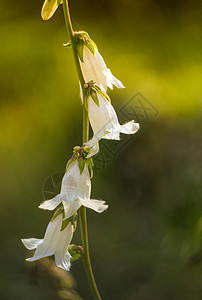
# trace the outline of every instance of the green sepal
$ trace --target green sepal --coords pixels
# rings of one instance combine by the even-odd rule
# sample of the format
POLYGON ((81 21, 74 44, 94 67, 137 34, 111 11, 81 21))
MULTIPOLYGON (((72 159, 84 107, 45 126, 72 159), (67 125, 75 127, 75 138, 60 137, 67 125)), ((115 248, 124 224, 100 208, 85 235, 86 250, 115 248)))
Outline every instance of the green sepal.
POLYGON ((72 46, 72 44, 70 40, 69 42, 65 44, 64 42, 63 45, 63 46, 67 48, 73 47, 72 46))
POLYGON ((65 174, 67 172, 70 166, 76 159, 76 157, 72 157, 67 163, 65 171, 65 174))
POLYGON ((97 45, 95 43, 90 37, 88 33, 84 31, 79 31, 74 33, 76 37, 77 49, 79 57, 82 62, 84 62, 83 59, 83 49, 84 45, 91 51, 94 56, 95 54, 96 49, 98 51, 97 45))
POLYGON ((94 42, 90 39, 89 39, 85 41, 84 39, 84 42, 86 47, 88 47, 88 48, 94 56, 95 54, 95 50, 97 50, 97 47, 94 42))
POLYGON ((62 205, 62 203, 61 203, 59 208, 55 211, 51 219, 51 223, 52 222, 61 214, 63 214, 63 219, 64 217, 64 209, 62 205))
POLYGON ((79 158, 78 160, 79 170, 80 168, 80 173, 81 175, 85 167, 85 159, 81 158, 79 158))
POLYGON ((90 95, 93 100, 97 105, 99 108, 99 101, 98 97, 97 92, 95 89, 91 89, 90 95))
POLYGON ((68 248, 68 252, 70 253, 71 257, 71 262, 78 260, 81 256, 83 251, 83 248, 82 247, 77 245, 71 244, 68 248))
MULTIPOLYGON (((108 101, 109 101, 110 104, 111 102, 111 100, 109 96, 104 92, 98 88, 97 91, 98 93, 108 101)), ((96 86, 96 88, 97 88, 97 87, 96 86)))
POLYGON ((61 231, 63 231, 67 226, 70 221, 70 219, 68 218, 66 219, 62 222, 61 231))
POLYGON ((83 53, 84 41, 81 39, 80 39, 77 44, 77 49, 78 55, 82 63, 83 61, 84 63, 83 57, 83 53))
POLYGON ((69 223, 70 221, 73 226, 75 231, 77 227, 77 219, 78 215, 76 212, 74 215, 69 218, 68 218, 64 220, 63 220, 61 228, 61 232, 62 231, 66 228, 69 223))
POLYGON ((57 0, 57 4, 58 6, 63 3, 63 0, 57 0))
POLYGON ((93 165, 94 167, 93 159, 90 157, 86 159, 86 162, 88 166, 90 174, 90 179, 94 178, 93 177, 93 165))
POLYGON ((84 86, 83 91, 83 102, 86 110, 88 113, 88 102, 90 95, 90 89, 88 88, 88 84, 86 89, 84 86))

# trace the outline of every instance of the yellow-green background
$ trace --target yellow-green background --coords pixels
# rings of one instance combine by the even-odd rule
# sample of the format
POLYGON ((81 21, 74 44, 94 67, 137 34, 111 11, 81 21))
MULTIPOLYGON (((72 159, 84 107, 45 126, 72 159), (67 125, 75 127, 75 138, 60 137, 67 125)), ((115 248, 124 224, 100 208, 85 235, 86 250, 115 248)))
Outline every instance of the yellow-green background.
MULTIPOLYGON (((109 91, 114 106, 119 116, 119 108, 139 91, 159 112, 158 117, 141 120, 141 129, 132 142, 96 176, 93 182, 93 197, 105 199, 109 205, 109 210, 101 215, 88 211, 89 236, 92 259, 97 282, 104 300, 175 300, 183 299, 198 300, 202 299, 202 265, 201 244, 202 228, 200 220, 202 213, 202 144, 201 140, 202 118, 202 3, 198 0, 155 1, 149 0, 109 0, 85 1, 71 0, 70 4, 74 30, 86 30, 97 44, 109 68, 125 85, 126 89, 109 91)), ((40 279, 38 285, 33 283, 28 272, 29 268, 24 262, 24 258, 27 254, 19 239, 23 237, 42 237, 52 213, 37 209, 43 198, 43 187, 49 175, 63 172, 67 161, 70 157, 73 146, 80 144, 82 120, 78 83, 71 51, 62 46, 68 39, 64 24, 62 7, 60 7, 52 19, 45 22, 40 18, 41 1, 32 1, 1 1, 0 8, 0 177, 0 228, 1 232, 0 265, 0 296, 1 300, 48 299, 58 299, 47 283, 40 279)), ((91 299, 81 260, 72 264, 72 273, 77 282, 77 291, 84 300, 91 299)), ((78 227, 73 243, 80 243, 79 228, 78 227)))

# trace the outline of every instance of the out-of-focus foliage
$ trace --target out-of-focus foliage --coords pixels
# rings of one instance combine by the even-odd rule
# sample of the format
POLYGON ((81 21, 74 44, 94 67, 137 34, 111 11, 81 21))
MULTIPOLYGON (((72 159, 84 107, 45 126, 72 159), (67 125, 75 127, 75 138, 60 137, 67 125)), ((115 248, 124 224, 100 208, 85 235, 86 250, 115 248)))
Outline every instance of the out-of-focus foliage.
MULTIPOLYGON (((73 23, 75 30, 86 30, 95 41, 107 64, 127 88, 122 91, 110 91, 111 98, 120 118, 122 106, 139 91, 159 113, 157 117, 146 117, 144 110, 140 118, 141 129, 122 149, 116 158, 109 149, 117 149, 115 144, 105 140, 102 147, 106 163, 104 169, 99 171, 93 181, 93 197, 106 200, 109 205, 109 210, 101 215, 88 211, 89 234, 92 260, 99 288, 104 300, 157 300, 202 299, 202 231, 201 227, 202 205, 202 151, 201 129, 202 131, 201 102, 202 89, 201 78, 202 71, 201 40, 202 24, 202 5, 200 1, 188 1, 114 0, 84 1, 70 0, 73 23)), ((65 29, 61 6, 52 19, 45 22, 40 19, 41 1, 1 1, 0 6, 1 13, 0 26, 1 45, 0 50, 0 157, 0 191, 1 201, 0 224, 1 231, 0 262, 0 296, 2 300, 46 299, 50 300, 56 297, 46 281, 40 279, 38 287, 30 280, 28 269, 23 260, 26 252, 19 238, 34 237, 42 237, 52 213, 41 211, 37 207, 45 196, 44 187, 50 175, 61 174, 74 146, 80 144, 82 119, 78 84, 71 50, 62 46, 68 39, 65 29)), ((73 262, 72 273, 77 282, 78 293, 84 299, 91 300, 87 282, 81 260, 73 262)), ((78 245, 81 239, 77 228, 73 242, 78 245)))

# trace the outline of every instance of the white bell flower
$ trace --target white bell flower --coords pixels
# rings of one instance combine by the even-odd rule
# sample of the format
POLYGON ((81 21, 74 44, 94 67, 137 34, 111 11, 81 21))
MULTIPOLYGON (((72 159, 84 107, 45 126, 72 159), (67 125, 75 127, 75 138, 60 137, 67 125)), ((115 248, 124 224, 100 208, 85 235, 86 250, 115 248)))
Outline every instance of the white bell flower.
POLYGON ((95 211, 100 213, 107 209, 108 205, 104 205, 105 201, 100 200, 90 199, 91 189, 91 183, 90 176, 88 168, 86 164, 82 173, 80 171, 78 163, 78 160, 74 160, 70 165, 62 180, 61 191, 57 196, 52 199, 46 201, 42 203, 39 208, 50 210, 54 210, 62 201, 63 207, 64 205, 65 218, 68 218, 75 214, 78 209, 83 205, 84 206, 92 209, 95 211))
POLYGON ((32 257, 25 259, 28 261, 35 261, 40 259, 46 257, 53 255, 55 256, 55 262, 58 267, 62 268, 68 272, 70 268, 70 262, 71 256, 68 251, 68 248, 72 239, 74 228, 70 221, 67 226, 61 232, 62 220, 62 214, 59 214, 54 220, 49 222, 43 239, 32 238, 26 239, 21 239, 25 247, 30 250, 37 249, 32 257))
POLYGON ((99 151, 99 147, 98 143, 100 139, 120 140, 120 133, 129 134, 133 134, 137 132, 139 128, 139 123, 135 123, 134 120, 131 121, 122 125, 120 125, 115 111, 113 107, 109 101, 103 96, 99 93, 97 93, 99 103, 99 107, 95 102, 90 95, 88 102, 88 110, 89 120, 94 134, 93 138, 85 144, 93 150, 89 154, 90 157, 99 151))
POLYGON ((106 92, 108 87, 113 90, 113 85, 117 87, 118 88, 124 88, 123 84, 111 73, 110 69, 108 69, 102 57, 99 52, 95 49, 94 50, 94 54, 90 51, 88 47, 84 45, 83 50, 83 62, 80 61, 80 63, 85 82, 93 81, 96 85, 100 87, 100 89, 106 92))

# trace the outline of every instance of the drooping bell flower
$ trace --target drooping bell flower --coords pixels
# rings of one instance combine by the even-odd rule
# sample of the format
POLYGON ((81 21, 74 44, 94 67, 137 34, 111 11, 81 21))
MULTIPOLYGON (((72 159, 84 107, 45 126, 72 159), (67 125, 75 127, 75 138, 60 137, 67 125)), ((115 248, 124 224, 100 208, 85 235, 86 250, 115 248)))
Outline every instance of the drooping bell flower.
POLYGON ((43 20, 47 20, 51 18, 57 9, 57 7, 64 1, 62 0, 45 0, 45 1, 42 8, 41 12, 41 16, 43 20))
POLYGON ((46 257, 54 255, 55 257, 55 262, 58 267, 62 268, 67 271, 69 271, 71 263, 70 262, 71 256, 68 251, 68 248, 72 239, 74 228, 70 220, 63 230, 62 225, 62 213, 58 213, 60 215, 56 214, 56 217, 51 220, 48 225, 43 239, 31 238, 25 239, 21 239, 25 247, 30 250, 36 249, 34 255, 26 260, 32 262, 40 259, 46 257))
POLYGON ((54 210, 62 201, 64 208, 65 218, 68 218, 74 215, 76 212, 82 205, 95 211, 100 213, 107 209, 108 205, 105 205, 105 201, 93 199, 90 199, 91 189, 91 182, 90 175, 87 163, 83 157, 75 157, 73 156, 68 165, 67 170, 63 178, 61 188, 61 192, 55 197, 42 203, 39 208, 50 210, 54 210))
POLYGON ((97 47, 93 40, 89 37, 88 33, 82 31, 80 32, 76 32, 74 33, 77 40, 77 48, 80 60, 80 63, 85 82, 94 81, 96 85, 100 87, 100 89, 106 92, 108 87, 113 90, 113 85, 119 88, 124 88, 123 84, 112 74, 110 70, 106 65, 101 55, 98 51, 97 47))
POLYGON ((134 120, 131 121, 122 125, 121 126, 118 120, 117 115, 111 103, 110 102, 110 98, 91 82, 89 82, 84 89, 84 96, 87 109, 88 110, 89 120, 94 134, 92 139, 87 142, 86 145, 91 148, 93 148, 93 155, 99 150, 98 143, 100 139, 120 140, 120 133, 129 134, 133 134, 137 132, 139 128, 139 123, 135 123, 134 120))

